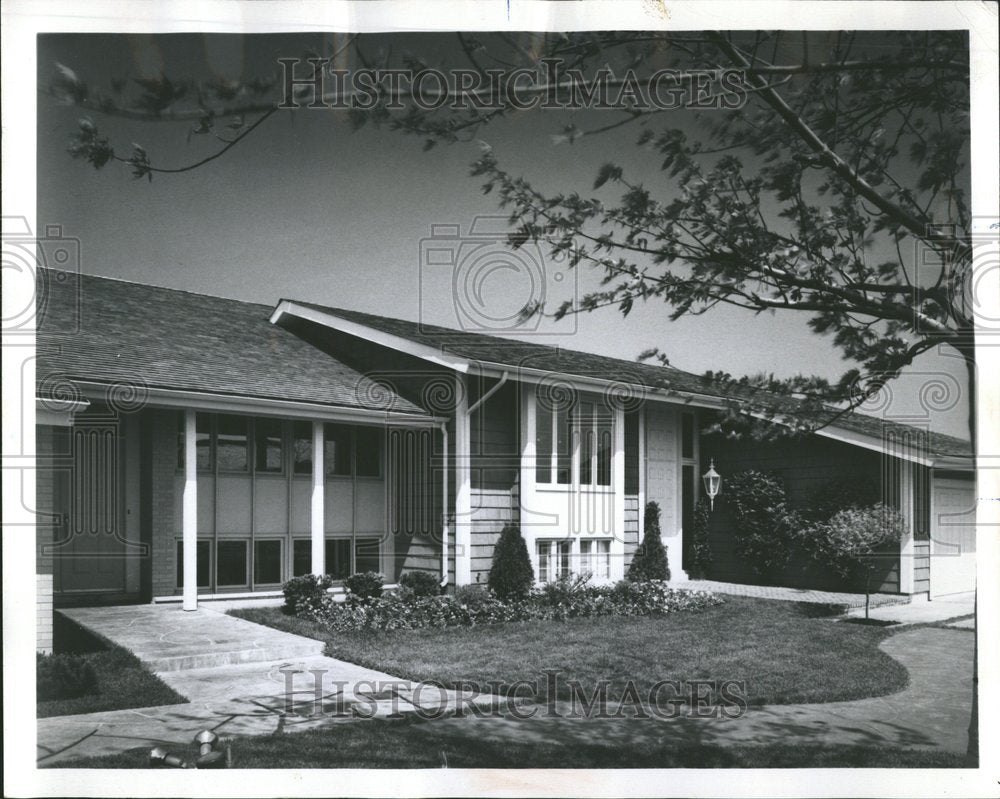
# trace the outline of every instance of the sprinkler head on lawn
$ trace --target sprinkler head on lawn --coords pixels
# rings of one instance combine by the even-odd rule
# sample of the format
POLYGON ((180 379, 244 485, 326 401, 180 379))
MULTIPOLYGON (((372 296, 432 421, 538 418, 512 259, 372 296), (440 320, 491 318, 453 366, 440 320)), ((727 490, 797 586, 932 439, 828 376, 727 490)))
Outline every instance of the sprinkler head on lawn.
POLYGON ((209 730, 205 730, 198 733, 194 739, 194 743, 199 746, 199 752, 201 756, 207 755, 213 751, 215 746, 219 739, 218 735, 209 730))
POLYGON ((155 747, 150 751, 149 760, 151 766, 156 767, 160 767, 164 766, 176 768, 189 768, 188 763, 182 758, 176 755, 170 754, 164 747, 155 747))
POLYGON ((220 751, 211 751, 200 756, 195 762, 195 768, 201 769, 226 768, 227 766, 225 753, 220 751))

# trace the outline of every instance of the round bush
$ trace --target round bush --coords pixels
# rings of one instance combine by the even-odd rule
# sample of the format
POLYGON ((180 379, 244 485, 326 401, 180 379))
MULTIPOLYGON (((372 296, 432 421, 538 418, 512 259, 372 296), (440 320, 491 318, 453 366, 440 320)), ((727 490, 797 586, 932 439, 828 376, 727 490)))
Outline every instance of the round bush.
POLYGON ((345 581, 345 586, 348 592, 353 596, 359 599, 366 599, 370 598, 381 597, 383 592, 384 578, 382 574, 372 571, 367 571, 351 575, 345 581))
POLYGON ((421 571, 410 571, 404 573, 400 579, 400 585, 413 597, 425 597, 436 596, 440 594, 440 587, 438 577, 432 573, 421 571))
POLYGON ((283 592, 285 599, 284 607, 288 613, 297 614, 317 605, 326 596, 327 590, 332 584, 332 578, 328 575, 318 576, 311 574, 308 574, 292 578, 283 585, 283 592))

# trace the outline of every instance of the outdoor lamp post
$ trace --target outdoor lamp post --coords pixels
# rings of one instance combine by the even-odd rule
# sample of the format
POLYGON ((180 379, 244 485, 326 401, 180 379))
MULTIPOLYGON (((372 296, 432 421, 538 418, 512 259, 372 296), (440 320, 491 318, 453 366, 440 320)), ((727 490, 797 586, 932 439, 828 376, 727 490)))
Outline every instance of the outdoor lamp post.
POLYGON ((714 458, 710 462, 709 470, 702 476, 706 493, 710 500, 710 509, 714 511, 714 499, 719 493, 721 485, 721 476, 714 470, 714 458))

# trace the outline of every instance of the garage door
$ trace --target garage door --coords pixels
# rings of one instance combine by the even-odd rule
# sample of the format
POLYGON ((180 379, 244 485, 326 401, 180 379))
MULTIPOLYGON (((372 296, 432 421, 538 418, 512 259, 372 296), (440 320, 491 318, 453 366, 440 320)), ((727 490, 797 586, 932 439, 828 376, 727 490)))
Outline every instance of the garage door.
POLYGON ((932 507, 930 585, 931 597, 975 590, 976 567, 975 562, 976 543, 975 536, 975 486, 972 480, 934 478, 932 507))

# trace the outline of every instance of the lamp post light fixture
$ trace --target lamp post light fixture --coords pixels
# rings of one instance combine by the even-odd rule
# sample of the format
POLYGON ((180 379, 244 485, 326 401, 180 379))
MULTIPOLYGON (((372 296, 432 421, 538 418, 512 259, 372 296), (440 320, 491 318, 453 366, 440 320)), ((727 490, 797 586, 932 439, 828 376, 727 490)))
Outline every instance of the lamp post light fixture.
POLYGON ((714 470, 714 458, 710 462, 709 470, 702 476, 706 493, 710 500, 710 509, 714 511, 714 498, 719 494, 722 480, 720 475, 714 470))

